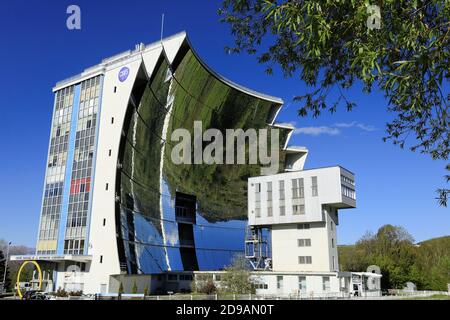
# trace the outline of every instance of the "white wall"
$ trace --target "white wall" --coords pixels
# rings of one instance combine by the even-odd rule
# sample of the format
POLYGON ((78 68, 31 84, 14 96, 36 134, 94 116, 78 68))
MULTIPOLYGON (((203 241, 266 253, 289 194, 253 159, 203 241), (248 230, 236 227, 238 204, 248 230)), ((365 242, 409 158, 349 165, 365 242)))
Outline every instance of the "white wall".
MULTIPOLYGON (((120 274, 120 269, 117 245, 115 215, 115 187, 118 151, 121 138, 124 119, 130 95, 141 64, 150 76, 162 51, 161 46, 155 46, 143 50, 140 54, 135 54, 128 58, 108 66, 104 76, 100 122, 98 137, 97 156, 95 172, 92 202, 92 212, 90 228, 89 247, 88 254, 93 256, 90 269, 85 278, 85 293, 96 293, 100 292, 101 285, 106 285, 109 292, 110 275, 120 274), (131 70, 125 82, 120 82, 118 78, 119 70, 125 66, 131 70), (114 123, 110 122, 114 117, 114 123), (108 182, 108 190, 105 189, 108 182), (99 262, 102 255, 102 263, 99 262), (103 227, 104 218, 106 222, 103 227), (111 156, 108 155, 111 149, 111 156)), ((167 55, 169 60, 173 60, 182 42, 186 38, 185 33, 164 42, 167 55)))
POLYGON ((338 214, 338 208, 350 208, 355 207, 356 201, 342 195, 342 184, 355 188, 342 180, 341 176, 345 176, 354 181, 354 175, 339 166, 331 167, 282 173, 277 175, 254 177, 249 179, 248 186, 248 209, 249 225, 268 227, 271 231, 271 237, 272 267, 273 271, 302 272, 306 271, 315 272, 330 272, 339 270, 337 246, 336 228, 339 223, 338 214), (303 178, 304 197, 293 199, 292 179, 303 178), (272 217, 268 213, 268 182, 272 182, 272 217), (304 214, 294 215, 292 206, 297 204, 303 204, 305 208, 304 214), (317 177, 317 186, 318 192, 317 196, 313 196, 312 185, 312 177, 317 177), (298 246, 298 239, 311 239, 311 246, 298 246), (312 263, 299 263, 299 256, 311 257, 312 263), (284 200, 280 198, 279 181, 284 181, 284 200), (260 202, 256 201, 256 184, 261 185, 260 202), (280 203, 285 205, 285 216, 280 215, 280 203), (299 224, 308 224, 310 228, 306 229, 297 228, 299 224), (256 207, 261 207, 260 217, 256 217, 256 207))
POLYGON ((125 65, 119 64, 112 68, 105 73, 103 86, 102 101, 98 139, 96 167, 92 203, 92 213, 90 225, 89 247, 88 254, 92 256, 91 266, 86 278, 85 293, 99 293, 101 284, 109 285, 109 275, 114 274, 120 274, 120 269, 117 246, 115 215, 115 186, 118 151, 125 114, 133 84, 142 61, 139 57, 133 61, 126 64, 130 71, 128 78, 123 82, 118 81, 118 72, 125 65), (114 123, 110 122, 114 116, 114 123), (108 182, 108 190, 105 189, 108 182), (106 223, 103 227, 104 218, 106 223), (117 88, 114 94, 114 87, 117 88), (111 156, 108 155, 111 149, 111 156))
POLYGON ((300 294, 303 296, 320 295, 324 295, 332 293, 337 293, 341 292, 340 277, 339 279, 337 273, 328 273, 306 274, 297 273, 299 274, 273 273, 274 274, 266 273, 262 273, 259 275, 253 275, 251 279, 259 283, 267 284, 267 289, 257 289, 255 294, 264 295, 296 295, 300 294), (306 292, 302 294, 299 290, 299 276, 304 276, 306 279, 306 292), (330 286, 329 290, 323 291, 323 277, 329 277, 330 281, 330 286), (283 277, 282 285, 282 289, 277 288, 277 279, 278 275, 283 277))
POLYGON ((310 229, 298 229, 296 224, 278 225, 273 225, 271 229, 272 257, 272 268, 274 272, 283 271, 297 272, 304 271, 312 271, 319 272, 338 271, 335 231, 330 231, 329 224, 320 223, 310 223, 310 229), (312 264, 299 264, 299 256, 311 256, 312 260, 312 264), (298 246, 298 239, 311 239, 311 246, 306 246, 302 247, 298 246), (335 248, 331 248, 331 240, 334 237, 335 248), (335 256, 335 264, 334 269, 332 260, 335 256))
POLYGON ((341 174, 349 177, 354 180, 353 174, 340 167, 339 166, 290 172, 266 176, 253 177, 248 179, 248 213, 249 225, 267 225, 305 222, 324 221, 322 214, 322 204, 328 204, 343 208, 349 208, 356 207, 356 201, 343 196, 341 190, 341 174), (292 194, 292 179, 297 179, 304 178, 304 199, 299 201, 304 201, 305 207, 305 215, 292 215, 292 208, 293 203, 292 194), (261 183, 261 217, 256 217, 255 210, 255 188, 257 183, 261 183), (280 179, 284 181, 285 189, 285 216, 280 216, 279 183, 280 179), (272 199, 273 216, 268 218, 267 209, 267 182, 272 182, 272 199), (318 186, 318 196, 312 197, 312 184, 311 177, 317 176, 318 186))

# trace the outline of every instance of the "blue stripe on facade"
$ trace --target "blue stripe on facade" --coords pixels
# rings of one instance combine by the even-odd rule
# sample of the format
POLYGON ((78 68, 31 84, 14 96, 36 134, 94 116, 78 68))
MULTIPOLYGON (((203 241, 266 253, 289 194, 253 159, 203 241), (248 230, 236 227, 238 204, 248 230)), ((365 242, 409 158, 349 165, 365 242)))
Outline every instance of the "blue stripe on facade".
POLYGON ((78 119, 78 114, 80 99, 81 85, 79 84, 75 86, 74 93, 74 99, 72 108, 71 119, 71 123, 68 147, 67 152, 66 168, 65 173, 64 186, 62 202, 61 209, 59 226, 58 239, 57 254, 64 254, 64 246, 66 223, 67 225, 68 208, 70 192, 73 161, 74 155, 76 135, 78 119))
POLYGON ((98 101, 98 107, 96 123, 95 141, 94 150, 94 155, 93 159, 90 183, 91 183, 90 188, 89 202, 88 209, 88 213, 86 227, 86 233, 84 251, 83 253, 86 255, 88 254, 89 245, 89 241, 91 221, 92 211, 92 207, 94 188, 95 178, 95 174, 97 155, 98 140, 100 127, 100 122, 102 102, 103 86, 103 80, 104 80, 103 76, 100 76, 100 87, 98 101))

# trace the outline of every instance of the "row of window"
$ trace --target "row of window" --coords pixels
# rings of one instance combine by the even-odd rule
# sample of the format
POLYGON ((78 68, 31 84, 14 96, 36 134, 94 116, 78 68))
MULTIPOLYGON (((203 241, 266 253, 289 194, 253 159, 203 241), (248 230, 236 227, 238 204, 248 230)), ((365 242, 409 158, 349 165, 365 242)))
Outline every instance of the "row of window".
POLYGON ((69 254, 78 254, 78 252, 83 252, 84 250, 85 241, 83 239, 81 240, 65 240, 64 243, 64 253, 69 254))
POLYGON ((343 195, 354 200, 356 200, 356 195, 355 190, 352 189, 346 186, 342 185, 341 184, 342 194, 343 195))
MULTIPOLYGON (((66 161, 71 118, 74 95, 74 85, 60 90, 55 93, 55 97, 54 114, 52 126, 48 158, 48 166, 46 176, 46 183, 41 213, 41 219, 39 231, 39 240, 53 240, 57 238, 60 218, 61 207, 66 161)), ((37 252, 41 254, 46 252, 37 252)))
POLYGON ((181 275, 175 274, 167 274, 167 280, 170 281, 179 281, 177 280, 184 281, 191 281, 193 280, 193 276, 188 274, 179 274, 181 275))
MULTIPOLYGON (((293 205, 292 208, 292 214, 295 215, 304 215, 305 213, 305 205, 301 204, 302 205, 293 205)), ((279 207, 279 215, 281 216, 285 216, 286 214, 286 210, 284 205, 283 205, 279 207)), ((273 209, 270 205, 267 208, 267 216, 272 218, 273 214, 273 209)), ((261 208, 256 207, 258 208, 255 208, 255 216, 258 218, 262 217, 261 216, 261 208)))
MULTIPOLYGON (((292 198, 296 199, 299 198, 304 198, 305 194, 304 193, 304 178, 291 179, 292 187, 292 198)), ((313 176, 311 179, 311 184, 312 196, 314 197, 318 196, 318 189, 317 176, 313 176)), ((279 199, 284 201, 285 197, 285 181, 280 179, 279 184, 279 199)), ((260 195, 261 191, 261 183, 255 183, 255 198, 258 203, 261 199, 260 195)), ((267 200, 270 201, 272 200, 272 182, 267 182, 267 200)))
MULTIPOLYGON (((77 239, 72 241, 84 241, 89 205, 91 186, 91 180, 95 141, 97 120, 97 114, 99 105, 100 83, 100 76, 86 80, 81 83, 80 101, 75 138, 75 142, 74 157, 72 165, 71 185, 70 192, 68 214, 66 229, 66 240, 72 237, 77 239)), ((84 246, 77 249, 75 247, 71 253, 68 249, 64 249, 64 253, 83 254, 84 246)))
MULTIPOLYGON (((302 293, 306 293, 307 291, 307 286, 306 277, 304 276, 298 276, 298 287, 300 292, 302 293)), ((329 276, 325 276, 323 277, 322 278, 322 287, 323 291, 330 291, 330 278, 329 276)), ((277 289, 282 290, 283 288, 284 277, 282 276, 277 276, 277 289)), ((267 289, 267 286, 259 284, 259 289, 267 289)))
POLYGON ((341 181, 345 182, 346 183, 354 186, 355 184, 354 180, 353 180, 350 178, 343 175, 341 175, 341 181))
POLYGON ((301 264, 312 264, 312 257, 310 256, 299 256, 298 259, 298 263, 301 264))
POLYGON ((311 239, 298 239, 298 246, 301 247, 310 247, 311 245, 311 239))

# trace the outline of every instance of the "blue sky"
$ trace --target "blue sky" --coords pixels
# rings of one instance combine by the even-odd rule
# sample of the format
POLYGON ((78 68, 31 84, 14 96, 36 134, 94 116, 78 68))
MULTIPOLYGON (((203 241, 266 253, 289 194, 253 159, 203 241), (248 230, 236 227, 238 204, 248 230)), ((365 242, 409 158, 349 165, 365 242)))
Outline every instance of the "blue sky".
POLYGON ((0 3, 0 38, 2 42, 0 57, 2 75, 0 79, 1 122, 0 149, 2 153, 0 160, 0 238, 11 240, 16 244, 35 246, 44 177, 53 100, 51 89, 56 82, 81 72, 85 68, 98 63, 104 58, 132 48, 139 42, 149 43, 159 39, 161 14, 165 13, 165 36, 186 30, 194 46, 200 55, 214 70, 240 84, 284 99, 285 107, 279 117, 278 121, 295 123, 299 129, 293 137, 291 144, 306 146, 310 152, 306 164, 308 168, 332 165, 341 165, 356 173, 358 208, 344 211, 340 215, 338 238, 340 244, 354 243, 368 230, 376 231, 381 225, 389 223, 404 226, 417 241, 450 234, 450 209, 437 206, 434 189, 443 186, 445 162, 433 161, 427 156, 401 149, 383 141, 385 123, 394 116, 386 112, 386 100, 377 92, 367 96, 354 87, 347 95, 359 105, 351 113, 341 109, 335 115, 324 114, 318 119, 297 117, 297 105, 292 103, 292 96, 305 94, 306 87, 297 79, 285 79, 279 72, 272 76, 265 75, 263 66, 258 64, 254 56, 225 54, 224 46, 233 42, 227 25, 220 23, 216 13, 220 2, 204 0, 152 1, 37 1, 7 0, 0 3), (74 3, 81 7, 81 31, 69 31, 66 27, 66 7, 74 3))

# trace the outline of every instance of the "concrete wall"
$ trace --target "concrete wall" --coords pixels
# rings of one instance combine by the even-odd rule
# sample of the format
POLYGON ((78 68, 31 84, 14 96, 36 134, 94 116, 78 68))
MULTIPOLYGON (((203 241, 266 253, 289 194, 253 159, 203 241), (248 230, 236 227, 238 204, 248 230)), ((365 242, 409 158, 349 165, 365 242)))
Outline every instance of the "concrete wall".
POLYGON ((325 221, 322 212, 322 205, 329 204, 341 208, 351 208, 356 206, 356 201, 342 195, 341 186, 341 175, 345 175, 354 180, 353 174, 342 168, 337 166, 324 168, 282 173, 276 175, 262 176, 249 178, 248 183, 248 211, 249 225, 266 225, 307 222, 320 221, 325 221), (298 179, 303 177, 304 183, 304 198, 298 199, 292 199, 292 179, 298 179), (260 204, 261 210, 261 216, 256 218, 255 209, 255 190, 257 182, 261 184, 260 204), (285 199, 284 198, 285 213, 284 217, 280 215, 280 202, 279 181, 284 181, 285 199), (268 216, 267 211, 268 196, 267 195, 267 183, 272 181, 272 205, 273 217, 268 216), (299 215, 293 215, 292 206, 298 202, 305 205, 305 214, 299 215), (312 196, 312 177, 317 177, 318 192, 318 196, 312 196))
POLYGON ((262 274, 261 275, 252 277, 255 282, 267 284, 267 289, 257 289, 255 294, 280 295, 295 295, 300 294, 308 296, 309 295, 328 294, 341 292, 341 287, 340 278, 338 278, 337 273, 324 273, 322 274, 318 273, 313 275, 305 274, 278 274, 262 274), (299 287, 299 276, 306 278, 306 289, 304 292, 300 292, 299 287), (324 277, 329 277, 329 289, 325 291, 323 285, 324 277), (277 285, 277 277, 282 277, 282 287, 280 290, 277 285))
POLYGON ((272 256, 272 268, 274 272, 282 271, 336 271, 337 267, 333 270, 331 258, 335 253, 331 253, 330 242, 330 234, 328 225, 324 223, 310 223, 310 229, 297 229, 297 225, 274 225, 271 230, 272 256), (311 239, 311 247, 298 247, 298 239, 311 239), (312 264, 299 264, 299 256, 312 256, 312 264))

